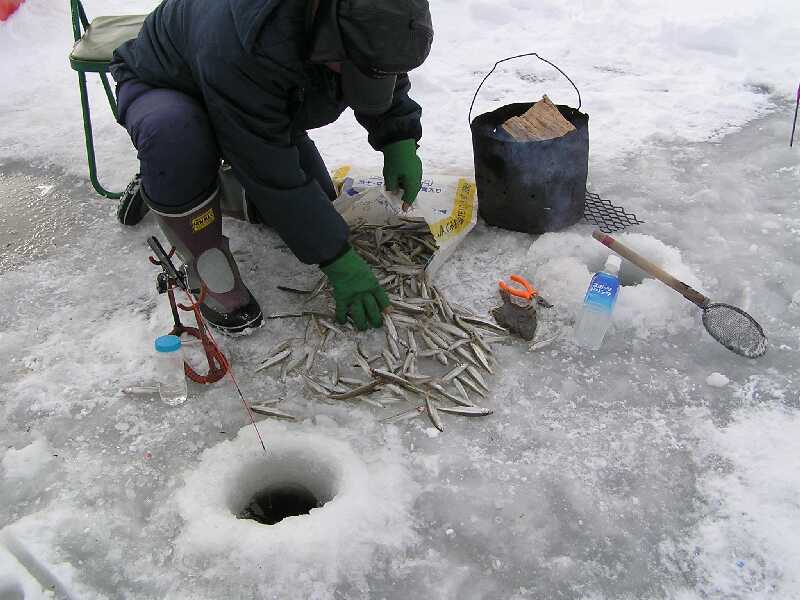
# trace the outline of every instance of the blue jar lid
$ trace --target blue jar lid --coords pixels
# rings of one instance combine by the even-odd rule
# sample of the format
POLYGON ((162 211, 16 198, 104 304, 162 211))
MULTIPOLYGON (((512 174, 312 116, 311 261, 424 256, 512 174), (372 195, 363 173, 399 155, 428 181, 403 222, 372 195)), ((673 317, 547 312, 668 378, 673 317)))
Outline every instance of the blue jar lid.
POLYGON ((179 337, 172 335, 164 335, 155 339, 155 351, 164 353, 178 351, 181 347, 181 341, 179 337))

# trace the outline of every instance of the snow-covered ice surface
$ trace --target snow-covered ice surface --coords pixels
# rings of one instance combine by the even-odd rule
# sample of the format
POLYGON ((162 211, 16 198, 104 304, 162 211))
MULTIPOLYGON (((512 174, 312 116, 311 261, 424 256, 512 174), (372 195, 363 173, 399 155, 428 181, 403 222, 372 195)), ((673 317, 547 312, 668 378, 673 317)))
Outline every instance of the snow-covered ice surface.
MULTIPOLYGON (((565 331, 561 339, 542 351, 527 353, 523 345, 500 348, 487 419, 450 418, 438 436, 422 417, 387 426, 377 422, 384 412, 362 404, 327 404, 306 395, 298 378, 282 384, 252 371, 269 345, 301 331, 290 321, 271 322, 250 337, 221 340, 249 400, 284 399, 277 407, 303 418, 300 423, 259 422, 271 457, 265 458, 238 400, 227 383, 195 390, 197 397, 177 409, 121 395, 121 388, 146 378, 152 339, 170 326, 165 298, 157 298, 144 240, 156 230, 151 218, 133 230, 115 224, 113 203, 95 197, 85 180, 77 94, 65 57, 71 38, 65 2, 28 2, 0 31, 0 120, 0 248, 0 363, 0 598, 93 598, 799 598, 800 448, 800 265, 798 261, 800 153, 787 147, 798 42, 794 28, 800 9, 795 2, 618 3, 443 2, 434 5, 437 38, 434 53, 413 80, 425 112, 422 156, 431 172, 470 173, 469 131, 460 124, 475 86, 497 58, 532 49, 560 64, 580 85, 592 121, 591 187, 648 221, 620 238, 712 297, 749 310, 765 327, 771 346, 764 358, 750 362, 720 347, 703 331, 698 308, 626 264, 613 326, 600 353, 581 352, 567 338, 591 272, 601 267, 605 254, 584 225, 536 238, 479 225, 439 275, 450 298, 483 311, 496 302, 496 278, 514 271, 530 277, 556 307, 542 326, 565 331), (294 473, 330 503, 271 527, 234 517, 259 481, 280 469, 294 473), (38 224, 27 222, 37 199, 44 204, 38 224)), ((225 226, 245 278, 269 312, 291 310, 295 299, 274 289, 277 284, 309 285, 316 270, 298 265, 272 232, 226 221, 225 226)), ((574 105, 568 89, 547 68, 523 62, 503 70, 481 95, 478 113, 507 101, 533 100, 543 92, 574 105)), ((97 110, 101 176, 120 187, 136 166, 124 132, 97 110)), ((314 135, 330 163, 379 164, 350 117, 314 135)), ((89 14, 146 11, 146 3, 118 1, 87 4, 89 14)))

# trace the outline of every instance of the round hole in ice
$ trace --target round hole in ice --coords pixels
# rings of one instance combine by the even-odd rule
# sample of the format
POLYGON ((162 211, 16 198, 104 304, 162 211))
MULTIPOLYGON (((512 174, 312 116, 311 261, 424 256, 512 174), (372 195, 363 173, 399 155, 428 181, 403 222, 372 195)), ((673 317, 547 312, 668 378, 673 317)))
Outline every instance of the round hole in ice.
MULTIPOLYGON (((603 268, 611 251, 584 233, 569 232, 543 234, 531 246, 526 257, 529 266, 522 270, 549 301, 576 315, 581 311, 586 290, 593 274, 603 268)), ((684 300, 672 289, 639 270, 627 260, 623 260, 620 275, 622 285, 613 318, 617 329, 629 327, 635 329, 638 336, 647 337, 656 332, 678 332, 696 326, 697 310, 692 304, 684 300)), ((615 233, 613 237, 631 248, 675 277, 696 289, 702 290, 703 286, 691 268, 683 261, 680 251, 651 236, 637 233, 615 233)))
MULTIPOLYGON (((620 285, 623 287, 633 287, 641 284, 647 279, 652 279, 652 277, 630 262, 623 259, 619 275, 620 285)), ((588 259, 587 266, 591 273, 602 271, 605 265, 607 254, 601 254, 597 255, 593 255, 588 259)))
POLYGON ((272 443, 266 456, 256 455, 255 459, 242 464, 233 476, 232 486, 228 493, 227 503, 229 510, 239 519, 250 519, 262 524, 273 525, 291 517, 307 515, 313 510, 322 507, 336 496, 341 486, 341 473, 336 459, 330 455, 326 455, 311 445, 303 446, 293 439, 288 444, 272 443))
MULTIPOLYGON (((185 474, 185 484, 174 496, 183 525, 174 545, 178 559, 208 575, 210 568, 226 578, 232 571, 256 577, 269 573, 271 586, 294 586, 303 578, 338 578, 337 572, 371 572, 373 553, 379 548, 399 551, 417 539, 411 512, 418 490, 407 469, 407 459, 392 431, 372 445, 361 430, 352 432, 321 416, 313 422, 287 424, 263 421, 257 423, 266 447, 265 454, 251 425, 242 428, 234 439, 223 441, 204 451, 198 464, 185 474), (265 521, 272 510, 271 526, 252 518, 242 518, 247 510, 255 512, 254 502, 264 515, 254 515, 265 521)), ((276 597, 289 597, 292 593, 275 593, 276 597)))
POLYGON ((322 503, 305 486, 291 483, 272 484, 267 488, 256 493, 244 509, 238 516, 242 518, 251 519, 263 524, 272 525, 279 522, 288 517, 308 514, 311 509, 320 507, 322 503))

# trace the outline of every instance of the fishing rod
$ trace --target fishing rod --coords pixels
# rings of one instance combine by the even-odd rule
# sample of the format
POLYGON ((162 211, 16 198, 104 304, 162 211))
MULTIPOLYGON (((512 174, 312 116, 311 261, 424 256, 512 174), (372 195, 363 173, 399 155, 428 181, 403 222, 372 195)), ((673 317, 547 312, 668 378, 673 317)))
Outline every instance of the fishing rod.
POLYGON ((796 103, 793 125, 790 140, 790 147, 794 146, 793 145, 793 141, 796 128, 797 121, 798 115, 798 108, 800 108, 800 84, 798 87, 796 103))
POLYGON ((162 269, 157 278, 157 289, 160 294, 167 293, 174 322, 171 335, 180 336, 186 334, 200 340, 208 363, 208 373, 204 374, 199 373, 184 361, 184 370, 187 377, 196 383, 205 384, 215 383, 228 375, 246 411, 263 450, 267 452, 263 439, 256 424, 254 416, 233 374, 229 361, 220 349, 199 309, 206 293, 205 286, 202 286, 199 298, 195 297, 189 285, 187 271, 176 269, 171 259, 175 250, 174 247, 168 254, 155 236, 150 236, 147 242, 155 257, 150 257, 150 262, 162 269), (193 312, 197 323, 197 328, 184 326, 179 317, 178 309, 193 312), (177 287, 184 292, 189 302, 188 306, 176 302, 174 292, 177 287))

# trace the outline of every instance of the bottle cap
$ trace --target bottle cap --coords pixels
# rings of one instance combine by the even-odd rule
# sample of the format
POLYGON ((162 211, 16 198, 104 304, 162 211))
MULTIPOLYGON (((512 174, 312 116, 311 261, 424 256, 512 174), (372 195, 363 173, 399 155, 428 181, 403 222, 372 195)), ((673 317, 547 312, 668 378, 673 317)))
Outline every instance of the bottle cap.
POLYGON ((181 348, 181 341, 179 337, 172 335, 164 335, 155 339, 155 350, 162 353, 175 352, 181 348))
POLYGON ((621 258, 617 255, 609 255, 606 261, 603 271, 616 276, 619 272, 621 267, 621 258))

